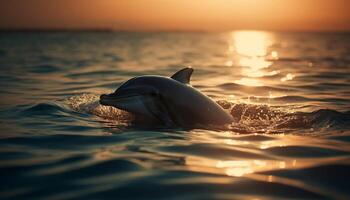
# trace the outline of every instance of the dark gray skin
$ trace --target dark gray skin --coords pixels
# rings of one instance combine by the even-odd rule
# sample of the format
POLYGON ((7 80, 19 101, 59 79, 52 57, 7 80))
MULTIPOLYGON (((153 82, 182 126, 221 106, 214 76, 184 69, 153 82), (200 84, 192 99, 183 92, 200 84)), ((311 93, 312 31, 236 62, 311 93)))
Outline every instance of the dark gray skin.
POLYGON ((191 128, 215 126, 221 126, 233 122, 233 117, 214 101, 188 84, 193 70, 192 68, 185 68, 175 73, 170 79, 169 77, 149 75, 136 77, 127 81, 118 88, 114 93, 101 95, 100 102, 103 105, 116 107, 116 108, 130 112, 136 115, 141 115, 146 118, 158 121, 167 126, 177 126, 191 128))

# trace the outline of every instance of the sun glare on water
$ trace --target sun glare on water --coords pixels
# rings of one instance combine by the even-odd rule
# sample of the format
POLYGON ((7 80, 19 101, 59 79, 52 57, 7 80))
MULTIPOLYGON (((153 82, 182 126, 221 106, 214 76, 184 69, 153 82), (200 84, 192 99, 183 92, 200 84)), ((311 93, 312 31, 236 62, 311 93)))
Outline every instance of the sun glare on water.
MULTIPOLYGON (((261 86, 264 84, 257 78, 269 75, 273 75, 278 73, 278 71, 269 71, 266 69, 271 66, 272 62, 267 60, 267 58, 269 55, 268 48, 272 43, 273 39, 273 35, 267 32, 259 31, 235 31, 230 34, 229 43, 229 50, 235 55, 234 60, 236 66, 240 66, 240 71, 243 78, 241 78, 235 82, 242 85, 251 86, 261 86)), ((277 52, 271 52, 271 57, 277 57, 277 52)))
POLYGON ((232 33, 231 34, 236 52, 241 55, 251 57, 261 57, 266 55, 267 53, 267 47, 270 45, 272 36, 269 33, 261 31, 236 31, 232 33))
POLYGON ((310 140, 305 140, 305 138, 300 136, 292 136, 283 134, 277 135, 274 140, 258 141, 243 141, 241 136, 236 136, 232 138, 232 133, 226 132, 224 136, 217 134, 203 135, 209 133, 203 133, 199 138, 209 144, 221 144, 219 148, 223 150, 223 154, 217 157, 212 155, 217 155, 209 151, 205 152, 210 156, 206 157, 198 155, 185 156, 185 164, 188 169, 192 171, 213 173, 214 174, 220 174, 232 177, 247 177, 255 179, 261 179, 268 182, 277 182, 272 176, 268 175, 258 174, 261 172, 283 169, 295 169, 313 166, 316 161, 319 162, 326 163, 336 158, 313 159, 307 160, 299 158, 287 159, 273 157, 267 158, 258 158, 237 156, 235 152, 244 150, 246 151, 248 147, 251 148, 248 152, 264 156, 265 149, 281 149, 291 147, 298 145, 309 145, 310 140), (232 154, 228 153, 232 150, 232 154))

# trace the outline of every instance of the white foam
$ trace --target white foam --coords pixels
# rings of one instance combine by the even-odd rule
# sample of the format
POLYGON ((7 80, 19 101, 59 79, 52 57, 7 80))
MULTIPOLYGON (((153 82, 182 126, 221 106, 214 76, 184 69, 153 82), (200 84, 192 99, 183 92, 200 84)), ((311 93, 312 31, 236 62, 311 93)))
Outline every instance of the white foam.
POLYGON ((113 107, 109 106, 104 106, 99 103, 99 95, 93 94, 80 94, 82 95, 78 95, 70 97, 64 101, 66 105, 67 105, 72 109, 78 112, 82 113, 86 113, 95 115, 105 119, 122 120, 120 121, 126 120, 130 120, 133 116, 129 113, 113 107))

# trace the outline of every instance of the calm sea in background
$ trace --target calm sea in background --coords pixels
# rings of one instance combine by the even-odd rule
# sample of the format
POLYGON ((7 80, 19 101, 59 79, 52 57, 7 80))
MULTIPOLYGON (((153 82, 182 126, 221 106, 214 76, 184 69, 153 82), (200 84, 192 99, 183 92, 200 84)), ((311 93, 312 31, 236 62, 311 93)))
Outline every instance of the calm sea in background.
POLYGON ((222 33, 120 33, 116 32, 32 33, 0 33, 0 172, 1 176, 0 199, 132 199, 136 198, 157 199, 350 199, 350 33, 290 33, 238 31, 222 33), (133 125, 131 114, 98 104, 99 95, 112 92, 127 79, 138 75, 153 74, 169 76, 185 66, 193 66, 192 85, 215 100, 232 114, 235 120, 225 131, 208 130, 158 129, 133 125))

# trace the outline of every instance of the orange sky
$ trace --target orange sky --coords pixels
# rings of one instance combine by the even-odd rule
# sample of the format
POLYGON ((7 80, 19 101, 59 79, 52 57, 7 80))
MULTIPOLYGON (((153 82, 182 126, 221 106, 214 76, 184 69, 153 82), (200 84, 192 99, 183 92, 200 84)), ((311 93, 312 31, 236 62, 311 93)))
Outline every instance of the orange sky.
POLYGON ((277 30, 306 31, 324 31, 350 30, 350 0, 0 0, 0 28, 41 28, 45 29, 56 28, 112 28, 118 30, 137 30, 141 31, 164 30, 203 30, 216 31, 240 29, 277 30))

